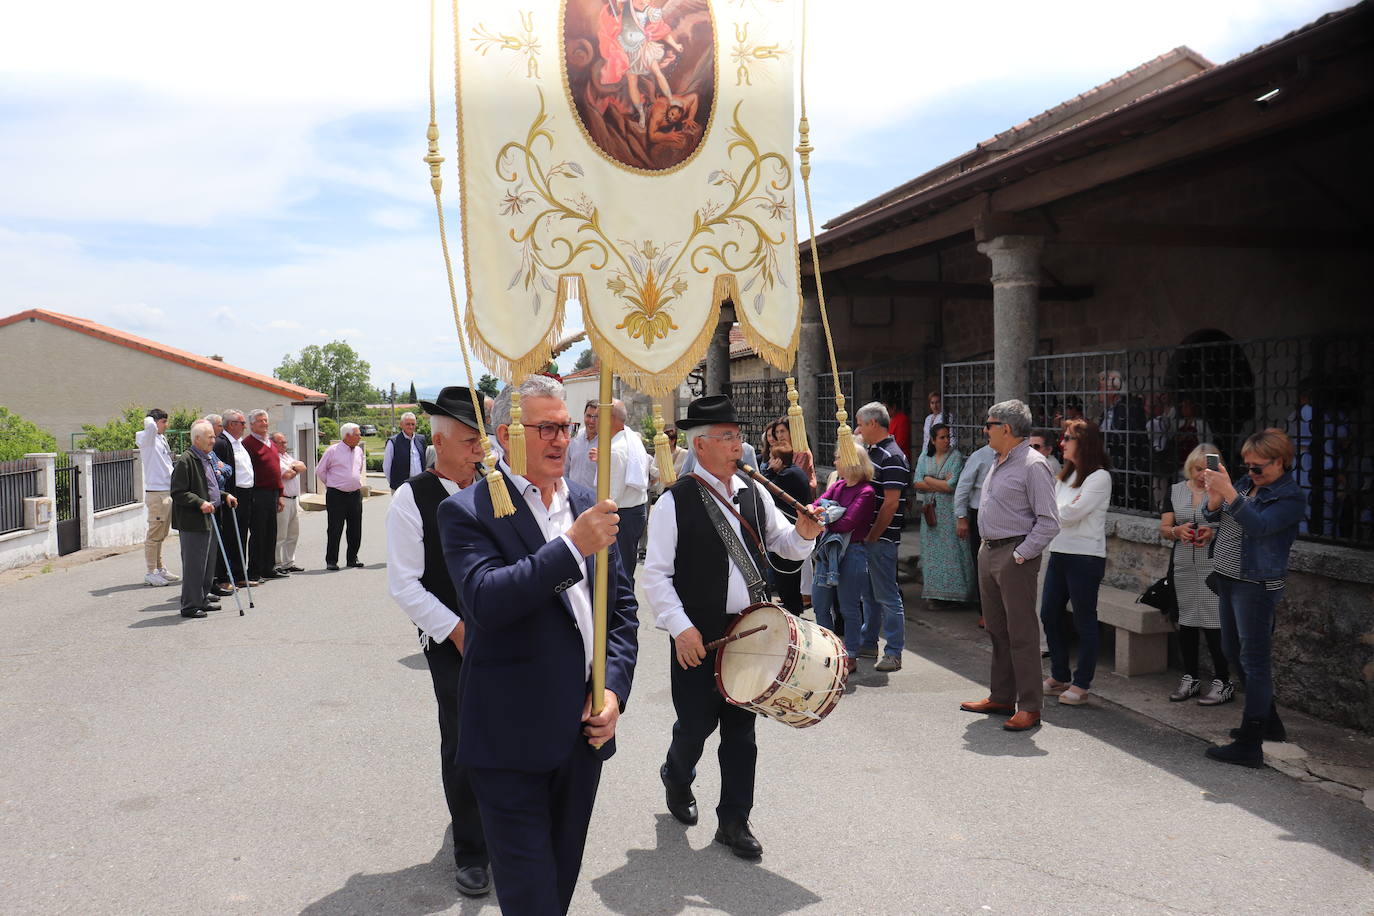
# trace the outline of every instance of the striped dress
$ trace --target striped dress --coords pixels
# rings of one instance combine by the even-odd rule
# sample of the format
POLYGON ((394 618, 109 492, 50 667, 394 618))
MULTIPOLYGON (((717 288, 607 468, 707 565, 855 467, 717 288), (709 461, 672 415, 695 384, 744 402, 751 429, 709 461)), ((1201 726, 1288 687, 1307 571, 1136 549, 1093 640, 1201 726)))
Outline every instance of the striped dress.
MULTIPOLYGON (((1216 629, 1220 627, 1218 596, 1206 586, 1205 581, 1214 569, 1207 545, 1197 546, 1176 541, 1173 546, 1174 581, 1179 611, 1179 626, 1216 629)), ((1173 484, 1164 503, 1163 512, 1173 512, 1176 525, 1192 524, 1197 527, 1209 526, 1202 513, 1205 503, 1205 495, 1201 495, 1195 505, 1187 481, 1183 480, 1173 484)))

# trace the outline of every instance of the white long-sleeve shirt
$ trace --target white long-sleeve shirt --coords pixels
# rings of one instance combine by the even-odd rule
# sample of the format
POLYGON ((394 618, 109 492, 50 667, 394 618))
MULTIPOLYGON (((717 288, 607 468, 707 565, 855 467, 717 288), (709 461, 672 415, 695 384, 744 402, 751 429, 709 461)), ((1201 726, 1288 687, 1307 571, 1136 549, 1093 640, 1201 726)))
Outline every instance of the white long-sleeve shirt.
POLYGON ((136 443, 140 451, 145 491, 169 491, 173 463, 166 437, 157 431, 156 421, 145 415, 143 430, 135 435, 136 443))
POLYGON ((989 446, 983 446, 972 454, 966 461, 955 490, 954 505, 956 518, 966 518, 970 509, 977 510, 980 504, 982 487, 988 471, 996 463, 997 453, 989 446))
MULTIPOLYGON (((637 579, 647 604, 655 612, 657 628, 667 630, 673 638, 693 626, 672 581, 678 545, 678 535, 673 491, 664 493, 655 505, 648 522, 648 543, 644 568, 637 579)), ((787 559, 804 560, 810 553, 815 542, 799 535, 794 526, 776 506, 770 496, 762 493, 761 504, 768 516, 764 540, 768 551, 787 559)), ((727 560, 728 576, 725 613, 738 615, 751 604, 743 575, 732 561, 727 560)), ((727 484, 698 466, 693 472, 703 478, 728 501, 737 492, 754 486, 733 475, 727 484)), ((726 517, 738 537, 744 538, 737 519, 727 512, 726 517)))
MULTIPOLYGON (((459 616, 424 587, 420 580, 425 571, 425 552, 423 522, 410 483, 405 483, 395 491, 386 515, 388 588, 392 597, 417 627, 437 643, 447 639, 459 622, 459 616)), ((451 495, 460 489, 456 482, 441 477, 445 490, 451 495)))
MULTIPOLYGON (((406 436, 402 433, 406 445, 408 468, 406 480, 424 471, 424 458, 415 448, 413 436, 406 436)), ((385 479, 390 479, 392 463, 395 459, 394 450, 394 438, 387 438, 384 451, 382 474, 385 479)))
POLYGON ((1076 488, 1066 481, 1055 481, 1055 498, 1059 514, 1060 530, 1046 549, 1051 552, 1106 557, 1105 523, 1112 490, 1111 476, 1107 470, 1099 469, 1088 476, 1081 487, 1076 488))
POLYGON ((623 429, 612 437, 612 454, 610 498, 615 501, 618 507, 630 508, 644 504, 647 500, 647 470, 645 464, 645 450, 637 434, 627 429, 623 429))

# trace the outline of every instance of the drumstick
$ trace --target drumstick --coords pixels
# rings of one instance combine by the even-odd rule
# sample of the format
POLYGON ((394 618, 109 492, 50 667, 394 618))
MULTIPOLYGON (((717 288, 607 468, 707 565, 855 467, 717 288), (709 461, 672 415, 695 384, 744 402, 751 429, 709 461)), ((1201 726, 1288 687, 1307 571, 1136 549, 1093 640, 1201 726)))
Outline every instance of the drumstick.
POLYGON ((738 464, 740 469, 753 479, 764 485, 773 495, 782 498, 786 503, 818 524, 824 525, 818 511, 801 503, 785 491, 762 475, 754 468, 741 460, 738 464))
POLYGON ((768 625, 764 624, 754 628, 718 639, 706 644, 704 650, 709 651, 713 650, 732 642, 768 629, 768 625))

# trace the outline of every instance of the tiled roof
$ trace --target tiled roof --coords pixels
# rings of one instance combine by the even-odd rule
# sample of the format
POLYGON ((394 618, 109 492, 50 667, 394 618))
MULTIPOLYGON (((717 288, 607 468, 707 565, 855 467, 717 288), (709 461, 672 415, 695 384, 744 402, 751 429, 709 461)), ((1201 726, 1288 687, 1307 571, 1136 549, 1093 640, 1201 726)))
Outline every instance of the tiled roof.
POLYGON ((289 398, 294 402, 327 400, 327 394, 204 356, 175 348, 85 319, 40 309, 30 309, 0 319, 0 328, 27 319, 39 320, 99 339, 119 345, 289 398))
POLYGON ((562 376, 563 383, 589 378, 599 377, 600 369, 599 363, 595 363, 587 368, 575 371, 562 376))

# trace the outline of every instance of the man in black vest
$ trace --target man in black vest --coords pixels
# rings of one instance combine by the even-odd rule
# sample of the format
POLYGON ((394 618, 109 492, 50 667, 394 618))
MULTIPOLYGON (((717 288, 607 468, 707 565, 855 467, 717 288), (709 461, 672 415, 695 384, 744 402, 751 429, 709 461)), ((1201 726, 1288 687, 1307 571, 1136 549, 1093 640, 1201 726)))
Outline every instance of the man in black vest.
MULTIPOLYGON (((416 433, 417 421, 415 414, 408 412, 401 415, 400 424, 401 430, 386 441, 383 459, 383 472, 393 493, 407 480, 425 470, 427 445, 425 437, 416 433)), ((424 405, 431 402, 421 402, 422 409, 428 410, 424 405)))
POLYGON ((768 598, 765 550, 794 561, 807 557, 821 528, 804 514, 791 524, 767 495, 737 469, 743 442, 734 405, 722 395, 694 400, 676 426, 686 433, 689 452, 696 457, 696 468, 661 496, 651 516, 645 566, 638 582, 660 628, 670 632, 675 663, 670 665, 672 698, 677 716, 667 757, 660 770, 670 813, 689 827, 699 818, 691 787, 706 739, 720 727, 721 793, 715 839, 743 858, 758 858, 763 848, 747 826, 753 803, 756 756, 754 713, 727 703, 717 690, 704 644, 723 636, 732 616, 768 598))
POLYGON ((455 589, 446 565, 437 526, 438 507, 446 498, 473 483, 482 455, 475 413, 468 388, 454 385, 443 389, 434 402, 420 402, 430 416, 437 459, 434 469, 420 472, 396 487, 387 513, 388 577, 390 593, 416 626, 431 674, 438 707, 442 781, 452 821, 458 889, 467 896, 481 896, 490 892, 489 860, 479 812, 467 771, 457 764, 459 679, 465 633, 455 589))

